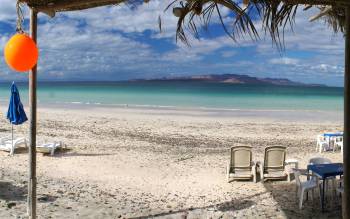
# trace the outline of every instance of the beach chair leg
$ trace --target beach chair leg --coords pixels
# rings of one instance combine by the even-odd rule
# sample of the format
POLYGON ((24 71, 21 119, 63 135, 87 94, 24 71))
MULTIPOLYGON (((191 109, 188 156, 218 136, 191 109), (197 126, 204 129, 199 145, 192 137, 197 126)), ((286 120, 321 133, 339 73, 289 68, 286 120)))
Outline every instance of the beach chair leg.
POLYGON ((55 151, 55 147, 52 147, 51 151, 50 155, 51 153, 51 156, 53 156, 55 151))
POLYGON ((226 179, 229 184, 230 181, 230 172, 229 174, 230 169, 230 165, 228 163, 226 170, 226 179))
POLYGON ((10 151, 10 156, 14 156, 15 146, 13 146, 10 151))
POLYGON ((320 205, 322 205, 322 187, 320 183, 319 188, 319 193, 320 201, 320 205))
POLYGON ((260 172, 260 178, 262 183, 264 183, 264 175, 263 168, 264 170, 263 165, 265 164, 261 163, 259 164, 260 172))
POLYGON ((304 197, 304 189, 301 189, 299 200, 299 209, 302 209, 303 201, 303 197, 304 199, 303 195, 304 197))
POLYGON ((335 178, 333 179, 332 180, 332 194, 335 198, 336 196, 336 192, 337 184, 336 186, 337 182, 336 184, 336 178, 335 178))
POLYGON ((257 181, 257 175, 256 177, 257 173, 256 166, 255 164, 253 165, 251 170, 253 175, 253 180, 255 184, 257 181))

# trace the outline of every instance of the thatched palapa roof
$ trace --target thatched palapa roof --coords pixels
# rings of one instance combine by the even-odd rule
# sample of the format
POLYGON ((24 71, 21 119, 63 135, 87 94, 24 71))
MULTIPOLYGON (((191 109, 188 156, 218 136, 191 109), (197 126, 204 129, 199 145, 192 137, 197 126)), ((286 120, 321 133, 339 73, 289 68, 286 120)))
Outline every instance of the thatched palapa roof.
POLYGON ((35 8, 39 11, 52 11, 56 12, 67 11, 71 11, 82 10, 97 7, 111 5, 115 5, 124 2, 126 2, 126 0, 20 0, 20 2, 27 3, 28 6, 35 8))

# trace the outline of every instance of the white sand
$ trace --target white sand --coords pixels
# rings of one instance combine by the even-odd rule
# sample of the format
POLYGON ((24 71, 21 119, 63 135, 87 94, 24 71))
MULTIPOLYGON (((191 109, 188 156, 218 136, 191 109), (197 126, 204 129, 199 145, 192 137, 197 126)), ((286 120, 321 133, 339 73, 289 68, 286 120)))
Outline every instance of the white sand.
MULTIPOLYGON (((254 147, 255 160, 262 160, 264 146, 280 144, 288 147, 288 158, 297 158, 300 162, 300 166, 305 168, 308 159, 319 154, 315 153, 315 137, 319 132, 342 130, 341 116, 329 113, 311 112, 237 112, 178 110, 95 108, 90 107, 70 109, 49 107, 39 109, 38 142, 61 140, 72 150, 63 153, 59 153, 53 157, 38 155, 38 218, 119 218, 143 217, 186 218, 277 218, 340 217, 340 199, 328 200, 328 211, 324 214, 320 214, 319 199, 305 203, 304 210, 298 210, 295 194, 295 182, 269 182, 265 183, 241 182, 226 183, 225 170, 229 157, 228 150, 234 144, 248 144, 254 147)), ((0 153, 0 169, 2 176, 0 183, 0 218, 26 217, 26 194, 28 163, 28 155, 24 150, 11 157, 5 152, 0 153)), ((11 126, 2 118, 0 136, 8 134, 11 126)), ((340 153, 321 154, 337 162, 342 160, 340 153)), ((28 124, 16 128, 17 135, 27 134, 28 124)))

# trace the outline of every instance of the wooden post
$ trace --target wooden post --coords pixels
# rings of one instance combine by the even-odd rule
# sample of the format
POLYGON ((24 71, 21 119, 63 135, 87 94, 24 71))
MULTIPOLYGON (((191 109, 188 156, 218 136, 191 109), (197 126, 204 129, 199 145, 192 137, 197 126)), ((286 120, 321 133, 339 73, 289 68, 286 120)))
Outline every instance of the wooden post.
POLYGON ((344 127, 343 152, 344 174, 344 188, 343 199, 342 214, 344 219, 350 219, 350 147, 349 149, 350 143, 350 85, 350 6, 346 6, 346 21, 345 44, 345 63, 344 86, 344 127))
MULTIPOLYGON (((30 111, 29 118, 29 170, 28 193, 28 215, 30 219, 36 219, 36 135, 37 113, 37 97, 36 93, 37 81, 37 66, 34 66, 29 73, 29 107, 30 111)), ((31 7, 30 14, 30 35, 33 40, 37 43, 37 11, 31 7)))

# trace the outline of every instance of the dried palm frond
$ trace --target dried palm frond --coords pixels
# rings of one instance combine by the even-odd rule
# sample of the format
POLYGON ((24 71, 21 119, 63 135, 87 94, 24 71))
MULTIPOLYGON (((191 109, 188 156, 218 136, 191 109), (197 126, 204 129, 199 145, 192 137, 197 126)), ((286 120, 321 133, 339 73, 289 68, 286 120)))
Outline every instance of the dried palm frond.
POLYGON ((324 18, 326 22, 332 28, 335 33, 340 31, 340 32, 344 33, 345 31, 345 12, 344 8, 338 7, 332 7, 332 9, 324 18))

